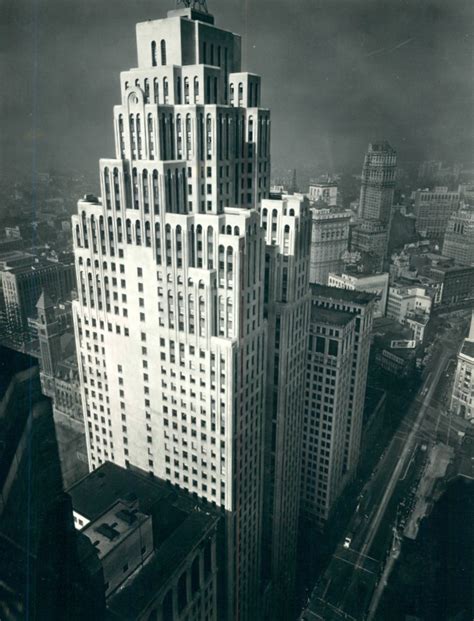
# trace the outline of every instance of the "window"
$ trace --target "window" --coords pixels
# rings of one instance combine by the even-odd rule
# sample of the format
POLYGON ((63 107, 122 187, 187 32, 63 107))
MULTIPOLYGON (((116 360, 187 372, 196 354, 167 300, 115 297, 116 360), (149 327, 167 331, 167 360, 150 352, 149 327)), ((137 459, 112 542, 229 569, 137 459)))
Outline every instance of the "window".
POLYGON ((166 44, 165 40, 161 40, 160 48, 161 50, 161 63, 164 67, 167 63, 166 46, 166 44))
POLYGON ((157 66, 157 55, 156 42, 154 41, 153 40, 151 44, 152 62, 152 66, 157 66))

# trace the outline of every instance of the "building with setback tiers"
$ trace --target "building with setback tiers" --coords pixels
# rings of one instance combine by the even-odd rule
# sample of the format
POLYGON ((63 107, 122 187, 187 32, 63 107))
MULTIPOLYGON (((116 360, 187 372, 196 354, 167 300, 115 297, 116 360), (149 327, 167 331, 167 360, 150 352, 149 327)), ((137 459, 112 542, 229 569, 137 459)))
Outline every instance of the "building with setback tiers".
POLYGON ((311 284, 312 305, 306 379, 303 439, 302 482, 302 515, 322 527, 326 521, 338 497, 346 484, 356 473, 359 459, 370 347, 370 338, 374 312, 375 296, 369 293, 311 284))
POLYGON ((268 194, 270 175, 270 114, 261 105, 260 77, 241 71, 240 37, 217 27, 209 13, 187 8, 168 12, 168 17, 136 25, 138 67, 121 73, 121 103, 114 108, 116 158, 100 160, 101 199, 89 196, 79 202, 73 225, 79 299, 73 306, 89 464, 91 470, 108 460, 125 467, 134 465, 223 508, 227 519, 226 609, 220 618, 257 619, 260 612, 266 341, 267 333, 263 298, 265 241, 256 207, 268 194))
POLYGON ((351 241, 351 250, 367 253, 379 257, 379 264, 375 266, 376 271, 382 269, 383 261, 386 256, 392 218, 392 209, 396 176, 397 152, 385 141, 376 143, 371 143, 366 154, 362 171, 359 207, 359 223, 354 228, 351 241))
POLYGON ((284 620, 291 618, 296 570, 297 536, 300 499, 301 450, 303 422, 305 364, 308 334, 310 297, 309 284, 309 268, 311 225, 311 215, 308 200, 296 195, 277 200, 262 200, 261 220, 266 239, 264 308, 268 326, 267 376, 266 387, 264 530, 264 580, 270 584, 266 596, 266 618, 284 620))

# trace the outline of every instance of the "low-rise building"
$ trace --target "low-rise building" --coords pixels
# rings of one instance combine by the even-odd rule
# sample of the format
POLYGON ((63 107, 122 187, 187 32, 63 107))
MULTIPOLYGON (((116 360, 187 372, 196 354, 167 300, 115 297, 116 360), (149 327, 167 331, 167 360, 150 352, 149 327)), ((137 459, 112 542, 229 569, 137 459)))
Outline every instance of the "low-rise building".
POLYGON ((395 285, 389 287, 386 311, 386 316, 392 318, 401 323, 405 323, 408 314, 413 312, 419 315, 425 314, 429 317, 432 305, 432 298, 423 287, 419 287, 403 286, 395 285))
POLYGON ((389 273, 374 274, 360 273, 330 273, 328 277, 328 286, 357 291, 362 291, 375 294, 378 298, 376 304, 374 312, 374 317, 381 317, 385 315, 388 294, 389 280, 389 273))
POLYGON ((218 536, 221 520, 217 510, 186 492, 137 470, 125 469, 109 462, 105 463, 73 486, 69 491, 72 501, 76 529, 88 537, 95 547, 104 572, 108 618, 118 621, 147 621, 154 618, 163 621, 200 621, 204 619, 216 621, 222 617, 218 609, 219 583, 218 573, 219 561, 218 536))

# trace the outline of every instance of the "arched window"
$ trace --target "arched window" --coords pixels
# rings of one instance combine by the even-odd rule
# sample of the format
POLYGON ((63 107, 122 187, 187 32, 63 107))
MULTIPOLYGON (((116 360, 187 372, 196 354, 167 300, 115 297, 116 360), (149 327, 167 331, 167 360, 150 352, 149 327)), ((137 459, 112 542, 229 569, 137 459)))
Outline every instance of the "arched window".
POLYGON ((156 256, 157 264, 161 265, 161 238, 160 227, 160 223, 156 222, 158 223, 155 223, 155 236, 156 256))
POLYGON ((147 118, 147 129, 148 133, 149 151, 149 155, 150 159, 155 159, 155 148, 154 137, 153 118, 152 113, 148 113, 147 118))
POLYGON ((165 77, 163 80, 163 89, 164 103, 168 103, 169 97, 169 86, 168 79, 165 77))
POLYGON ((234 229, 234 235, 238 236, 240 235, 240 231, 238 226, 235 226, 234 229))
POLYGON ((132 241, 132 236, 131 223, 130 219, 127 219, 126 222, 126 239, 127 243, 131 243, 132 241))
POLYGON ((160 46, 161 50, 161 63, 164 67, 167 63, 166 46, 166 44, 165 40, 161 40, 160 46))
POLYGON ((141 245, 142 242, 141 237, 141 226, 140 221, 137 220, 135 224, 135 239, 136 245, 141 245))
POLYGON ((82 246, 80 236, 80 228, 78 224, 77 224, 75 228, 76 241, 76 245, 77 247, 81 247, 82 246))
POLYGON ((148 181, 148 171, 145 169, 142 174, 142 188, 144 208, 144 212, 147 214, 150 210, 150 206, 148 181))
POLYGON ((120 244, 123 240, 122 223, 122 222, 121 218, 117 218, 117 225, 118 241, 120 244))
POLYGON ((150 90, 149 79, 147 78, 145 78, 144 83, 144 90, 146 103, 149 103, 150 94, 150 90))
POLYGON ((238 86, 238 104, 239 108, 242 104, 243 102, 243 83, 239 83, 238 86))
POLYGON ((145 245, 148 247, 152 246, 151 245, 151 226, 149 221, 146 221, 145 224, 145 245))
POLYGON ((194 99, 195 103, 198 103, 199 101, 199 81, 198 77, 195 77, 194 80, 194 99))
POLYGON ((153 170, 152 180, 153 190, 153 199, 154 213, 157 214, 159 213, 159 199, 158 176, 158 172, 157 170, 153 170))
POLYGON ((153 66, 157 66, 157 49, 156 42, 154 41, 152 41, 151 45, 152 65, 153 66))
POLYGON ((153 84, 154 88, 154 103, 158 104, 159 102, 159 82, 158 78, 154 78, 153 84))
POLYGON ((191 116, 189 113, 186 117, 186 129, 185 127, 186 135, 186 153, 187 159, 189 159, 192 151, 192 143, 191 122, 191 116))
POLYGON ((185 104, 189 104, 190 102, 190 94, 189 79, 190 78, 186 77, 184 79, 184 102, 185 104))
POLYGON ((178 76, 176 80, 176 88, 177 104, 181 104, 182 102, 181 83, 181 78, 178 76))
POLYGON ((118 118, 119 139, 120 143, 120 151, 123 158, 125 150, 124 141, 124 131, 123 116, 121 113, 118 118))
POLYGON ((208 226, 207 231, 207 257, 208 269, 213 269, 213 256, 214 252, 213 247, 214 249, 213 238, 213 230, 212 226, 208 226))

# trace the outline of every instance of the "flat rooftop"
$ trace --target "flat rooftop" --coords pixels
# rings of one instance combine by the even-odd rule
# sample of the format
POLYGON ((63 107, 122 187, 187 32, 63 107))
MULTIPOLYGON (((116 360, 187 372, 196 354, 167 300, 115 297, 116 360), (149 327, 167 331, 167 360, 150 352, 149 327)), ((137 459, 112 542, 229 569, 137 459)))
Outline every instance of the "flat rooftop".
POLYGON ((462 354, 472 358, 474 359, 474 341, 469 340, 465 339, 463 343, 461 350, 462 354))
POLYGON ((327 309, 313 305, 311 311, 311 321, 314 323, 323 323, 331 325, 344 326, 348 324, 356 318, 355 314, 334 309, 327 309))
MULTIPOLYGON (((118 513, 114 509, 120 504, 135 506, 141 514, 152 516, 154 553, 139 571, 134 572, 108 600, 108 619, 124 620, 140 618, 160 589, 168 586, 171 578, 193 551, 217 525, 221 517, 218 510, 186 492, 178 489, 163 481, 135 470, 122 468, 108 461, 67 490, 71 497, 74 511, 97 523, 88 525, 82 532, 86 532, 91 526, 95 528, 102 515, 118 513)), ((116 534, 103 529, 105 539, 116 534)))
POLYGON ((374 294, 363 291, 345 289, 331 286, 316 284, 311 284, 311 289, 312 299, 316 298, 341 301, 350 302, 362 305, 366 305, 375 300, 377 296, 374 294))

